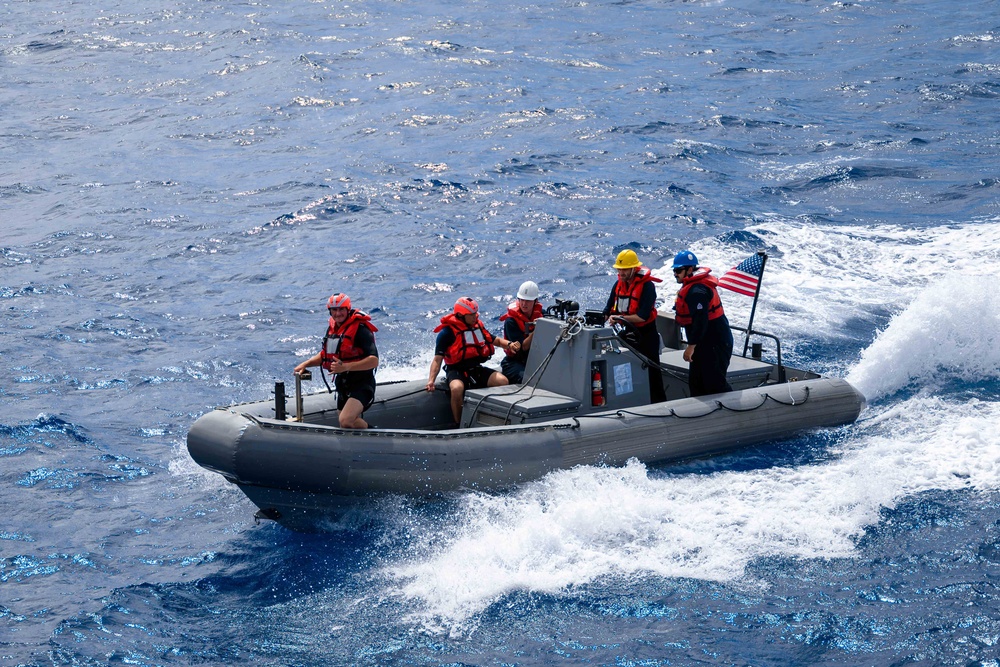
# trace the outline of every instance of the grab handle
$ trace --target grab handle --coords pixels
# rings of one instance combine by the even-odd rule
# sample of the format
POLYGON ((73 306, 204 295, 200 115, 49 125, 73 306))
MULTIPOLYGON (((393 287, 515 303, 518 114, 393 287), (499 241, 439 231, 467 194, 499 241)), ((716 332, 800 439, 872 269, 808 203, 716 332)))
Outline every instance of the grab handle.
POLYGON ((302 380, 312 380, 312 373, 307 369, 295 374, 295 387, 296 415, 294 421, 299 422, 303 422, 303 409, 302 380))

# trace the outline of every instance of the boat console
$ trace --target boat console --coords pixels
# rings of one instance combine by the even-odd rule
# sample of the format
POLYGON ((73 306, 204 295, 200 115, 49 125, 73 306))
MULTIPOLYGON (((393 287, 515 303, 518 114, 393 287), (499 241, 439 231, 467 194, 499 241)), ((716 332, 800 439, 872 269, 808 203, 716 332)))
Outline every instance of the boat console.
MULTIPOLYGON (((527 360, 524 384, 470 390, 466 392, 461 427, 471 427, 545 422, 563 417, 648 405, 650 401, 648 372, 645 362, 621 341, 614 330, 603 323, 603 318, 588 313, 584 318, 569 317, 565 320, 549 316, 536 320, 533 343, 527 360)), ((657 319, 657 329, 666 347, 661 349, 659 361, 663 369, 662 377, 667 400, 689 397, 688 382, 689 364, 684 360, 680 329, 671 314, 661 313, 657 319)), ((757 359, 733 355, 727 376, 734 391, 761 386, 770 381, 775 365, 757 359)))
POLYGON ((461 426, 465 427, 549 421, 556 418, 650 404, 648 372, 644 363, 635 353, 623 345, 613 329, 604 325, 588 324, 582 319, 563 321, 548 317, 536 319, 533 342, 526 365, 525 384, 470 390, 466 392, 461 426))

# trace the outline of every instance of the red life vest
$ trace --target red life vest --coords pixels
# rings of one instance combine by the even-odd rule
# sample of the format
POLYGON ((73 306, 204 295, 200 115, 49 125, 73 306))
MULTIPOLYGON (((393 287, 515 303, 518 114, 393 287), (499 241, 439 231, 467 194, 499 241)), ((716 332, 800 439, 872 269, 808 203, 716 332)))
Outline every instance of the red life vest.
POLYGON ((709 288, 712 296, 709 303, 708 314, 708 320, 715 320, 724 315, 723 307, 717 290, 718 280, 715 276, 710 275, 711 269, 707 268, 699 268, 692 276, 683 280, 683 284, 676 297, 674 308, 676 312, 675 321, 679 326, 690 326, 693 319, 685 299, 688 292, 694 285, 700 284, 709 288))
MULTIPOLYGON (((629 284, 620 275, 613 291, 613 296, 611 314, 616 315, 629 315, 637 313, 644 285, 648 282, 658 283, 663 281, 653 275, 646 266, 640 266, 629 284)), ((644 326, 654 322, 657 316, 657 311, 654 306, 648 318, 637 326, 644 326)))
MULTIPOLYGON (((508 311, 498 319, 502 322, 512 318, 523 334, 528 334, 528 327, 527 325, 543 315, 543 309, 540 303, 536 299, 532 312, 530 316, 525 316, 520 309, 517 301, 511 303, 508 307, 508 311)), ((505 350, 506 356, 516 356, 520 352, 513 352, 509 348, 505 350)))
POLYGON ((463 320, 454 313, 450 313, 441 319, 441 324, 433 330, 436 334, 448 327, 455 334, 455 340, 445 352, 444 359, 446 365, 451 366, 464 361, 477 360, 485 361, 492 357, 494 353, 493 337, 485 328, 478 317, 473 327, 467 326, 463 320))
POLYGON ((323 340, 321 352, 321 363, 327 370, 334 357, 346 362, 360 359, 366 356, 364 351, 354 346, 354 342, 359 326, 364 326, 374 333, 377 329, 368 314, 358 310, 352 310, 343 324, 338 327, 333 317, 330 316, 328 330, 323 340))

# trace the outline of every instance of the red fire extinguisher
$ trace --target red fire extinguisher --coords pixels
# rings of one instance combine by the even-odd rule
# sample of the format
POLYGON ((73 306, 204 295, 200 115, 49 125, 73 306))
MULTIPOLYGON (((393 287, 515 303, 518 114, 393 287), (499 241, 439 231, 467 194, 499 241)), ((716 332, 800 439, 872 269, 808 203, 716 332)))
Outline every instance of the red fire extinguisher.
POLYGON ((592 406, 603 406, 605 403, 604 392, 604 388, 599 366, 595 364, 592 367, 592 406))

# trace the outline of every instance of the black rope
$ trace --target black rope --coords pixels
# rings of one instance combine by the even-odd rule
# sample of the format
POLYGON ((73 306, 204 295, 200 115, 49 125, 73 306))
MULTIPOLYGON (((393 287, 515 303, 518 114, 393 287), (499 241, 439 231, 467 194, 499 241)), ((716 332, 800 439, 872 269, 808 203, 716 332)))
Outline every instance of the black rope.
POLYGON ((621 419, 624 415, 629 414, 639 417, 662 418, 670 415, 647 415, 639 413, 635 413, 625 410, 618 410, 613 413, 606 412, 602 413, 582 415, 578 416, 581 418, 598 419, 621 419))
POLYGON ((601 419, 621 419, 623 416, 628 415, 640 418, 655 419, 665 419, 673 417, 680 419, 695 419, 707 416, 723 409, 722 403, 717 402, 717 407, 707 412, 697 415, 681 415, 671 408, 667 414, 651 414, 635 412, 630 410, 619 409, 612 413, 604 413, 581 415, 580 418, 601 419))
MULTIPOLYGON (((389 398, 381 399, 374 401, 372 405, 379 404, 385 404, 391 401, 396 400, 418 394, 426 392, 426 388, 422 386, 422 388, 396 396, 389 398)), ((396 384, 400 382, 394 382, 392 383, 384 383, 387 384, 396 384)))
POLYGON ((516 406, 532 398, 542 377, 558 346, 569 337, 568 332, 571 326, 578 323, 571 320, 562 330, 555 343, 541 363, 529 377, 514 391, 502 393, 498 392, 482 396, 476 404, 470 417, 470 424, 473 423, 483 402, 491 396, 512 396, 518 394, 526 388, 530 388, 528 395, 518 400, 512 402, 504 417, 504 422, 508 424, 513 411, 516 406), (531 381, 537 376, 537 380, 531 385, 531 381))
POLYGON ((324 369, 322 365, 320 365, 320 370, 321 376, 327 388, 328 393, 332 394, 334 391, 327 380, 326 375, 324 369))
POLYGON ((705 413, 698 415, 681 415, 672 409, 671 410, 671 415, 679 419, 698 419, 720 411, 724 409, 723 405, 720 401, 716 401, 716 407, 705 413))
MULTIPOLYGON (((689 379, 673 370, 669 367, 662 364, 657 360, 652 360, 630 343, 622 336, 618 335, 617 338, 620 343, 635 354, 646 366, 656 368, 662 373, 667 375, 679 381, 689 384, 689 379)), ((631 325, 625 325, 628 326, 637 331, 635 327, 631 325)))
MULTIPOLYGON (((635 354, 645 364, 658 369, 663 373, 675 379, 685 383, 690 384, 689 378, 679 374, 668 367, 650 359, 620 335, 618 338, 621 343, 635 354)), ((795 406, 799 404, 793 400, 787 403, 776 399, 768 394, 764 394, 765 400, 769 399, 781 404, 791 406, 795 406)), ((756 409, 761 406, 748 409, 734 409, 723 405, 722 408, 736 412, 743 412, 756 409)), ((768 379, 765 377, 756 387, 764 386, 768 384, 768 379)), ((807 401, 809 397, 809 388, 806 386, 806 397, 803 402, 807 401)))
POLYGON ((809 386, 805 386, 804 389, 805 394, 805 398, 801 401, 797 403, 794 399, 790 402, 780 401, 769 394, 765 394, 765 398, 769 399, 773 401, 782 405, 789 406, 796 406, 804 404, 809 400, 811 394, 809 386))
POLYGON ((720 401, 717 402, 720 408, 729 411, 738 413, 745 412, 750 412, 760 408, 766 403, 768 399, 768 395, 766 393, 762 395, 761 401, 758 405, 748 408, 734 408, 727 406, 720 401))
POLYGON ((532 398, 542 377, 559 345, 564 341, 579 333, 580 329, 571 335, 569 332, 572 327, 582 327, 582 321, 577 318, 570 318, 562 329, 553 346, 547 354, 543 361, 533 372, 526 381, 522 383, 521 388, 506 395, 512 395, 517 393, 526 386, 530 386, 531 390, 527 396, 519 400, 513 402, 508 409, 504 419, 505 422, 509 423, 510 416, 516 406, 532 398), (533 385, 531 380, 535 380, 533 385))
POLYGON ((787 402, 779 400, 767 393, 762 394, 760 404, 747 408, 738 408, 727 406, 721 401, 715 401, 715 407, 709 411, 696 415, 685 415, 679 414, 672 408, 665 414, 650 414, 621 409, 617 410, 613 413, 603 413, 580 415, 579 418, 602 419, 619 419, 626 415, 642 418, 663 419, 673 417, 679 419, 699 419, 723 410, 736 413, 751 412, 759 409, 765 405, 769 400, 782 405, 793 407, 804 405, 809 399, 811 394, 810 387, 804 387, 805 395, 804 400, 787 402))

